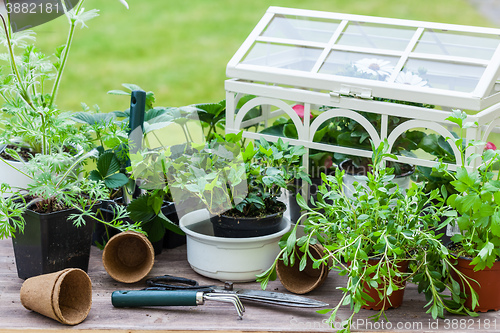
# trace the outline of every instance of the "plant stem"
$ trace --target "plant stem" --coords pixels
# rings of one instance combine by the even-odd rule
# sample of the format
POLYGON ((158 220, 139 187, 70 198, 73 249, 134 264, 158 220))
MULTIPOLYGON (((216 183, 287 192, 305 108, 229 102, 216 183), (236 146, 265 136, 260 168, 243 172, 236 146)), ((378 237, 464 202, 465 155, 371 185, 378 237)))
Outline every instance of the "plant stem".
POLYGON ((9 55, 11 67, 17 79, 17 84, 19 85, 21 92, 20 96, 35 112, 36 110, 30 98, 26 88, 23 86, 20 74, 16 64, 15 57, 12 45, 10 38, 10 34, 11 32, 9 28, 3 15, 0 14, 1 19, 3 24, 9 51, 9 55))
MULTIPOLYGON (((67 16, 70 23, 70 28, 68 33, 66 45, 64 49, 60 64, 54 84, 52 89, 51 98, 49 103, 48 108, 52 107, 55 101, 57 95, 61 80, 68 57, 75 31, 76 24, 76 20, 72 20, 68 15, 67 11, 66 2, 62 0, 62 3, 64 11, 67 16)), ((77 7, 73 9, 77 13, 80 11, 85 0, 80 0, 77 7)))

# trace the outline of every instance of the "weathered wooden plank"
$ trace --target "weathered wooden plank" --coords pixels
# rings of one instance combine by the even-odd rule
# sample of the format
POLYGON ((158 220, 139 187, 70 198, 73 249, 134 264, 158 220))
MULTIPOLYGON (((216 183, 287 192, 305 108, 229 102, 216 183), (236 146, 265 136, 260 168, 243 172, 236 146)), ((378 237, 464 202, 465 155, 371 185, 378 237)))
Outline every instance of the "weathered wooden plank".
MULTIPOLYGON (((116 290, 140 289, 145 287, 144 281, 129 285, 117 282, 109 277, 102 265, 101 252, 96 247, 92 247, 89 272, 93 287, 93 304, 89 315, 85 321, 74 328, 70 328, 23 308, 20 302, 19 293, 23 281, 17 277, 12 248, 10 240, 0 240, 0 315, 0 332, 15 330, 57 330, 77 332, 81 330, 105 330, 109 333, 120 332, 152 332, 168 330, 182 332, 197 330, 220 332, 331 332, 332 328, 326 322, 328 315, 319 314, 310 309, 281 307, 247 302, 243 320, 239 320, 233 307, 226 303, 209 302, 199 307, 171 307, 131 309, 114 308, 111 304, 111 293, 116 290)), ((479 318, 452 316, 435 321, 422 309, 426 302, 423 295, 418 294, 416 286, 409 284, 406 289, 403 306, 386 312, 390 323, 384 320, 374 324, 368 318, 376 313, 363 309, 356 318, 354 329, 381 332, 386 331, 397 332, 420 331, 436 332, 455 331, 495 332, 500 330, 500 314, 496 312, 481 314, 479 318)), ((150 274, 151 277, 166 274, 194 278, 202 284, 222 284, 221 282, 202 277, 192 270, 186 260, 186 250, 183 246, 175 249, 165 250, 156 258, 154 267, 150 274)), ((340 298, 340 292, 335 288, 344 284, 345 279, 332 271, 324 285, 306 296, 334 305, 340 298)), ((277 280, 269 284, 269 290, 287 292, 277 280)), ((257 283, 241 283, 234 286, 254 289, 260 289, 257 283)), ((347 306, 339 311, 340 318, 347 317, 349 310, 347 306)))

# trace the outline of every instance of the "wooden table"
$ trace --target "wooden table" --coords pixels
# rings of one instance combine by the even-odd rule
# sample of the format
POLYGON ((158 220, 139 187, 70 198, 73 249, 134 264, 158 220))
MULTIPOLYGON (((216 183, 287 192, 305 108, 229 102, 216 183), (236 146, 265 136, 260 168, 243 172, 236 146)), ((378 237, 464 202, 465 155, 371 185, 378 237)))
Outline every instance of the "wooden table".
MULTIPOLYGON (((144 281, 129 285, 117 282, 108 276, 103 267, 101 259, 101 251, 92 246, 88 275, 92 279, 93 291, 93 304, 90 313, 84 322, 74 327, 69 327, 25 309, 20 302, 19 293, 23 280, 18 278, 10 239, 0 241, 0 332, 25 331, 33 332, 58 330, 58 332, 67 331, 92 330, 96 331, 104 330, 108 333, 121 332, 136 332, 175 331, 179 332, 194 331, 239 332, 330 332, 335 331, 325 322, 328 316, 316 313, 314 309, 292 308, 245 302, 246 310, 242 320, 238 319, 235 309, 230 304, 208 301, 204 306, 182 307, 158 307, 127 309, 114 308, 111 303, 111 293, 116 290, 142 289, 145 285, 144 281)), ((482 314, 477 318, 454 316, 450 315, 445 319, 434 320, 422 309, 426 303, 423 295, 418 294, 415 285, 409 284, 406 290, 403 304, 400 308, 387 311, 390 323, 384 320, 377 323, 371 321, 367 318, 376 313, 368 310, 361 310, 355 321, 356 325, 353 330, 380 332, 407 332, 411 331, 426 332, 450 331, 459 332, 500 332, 500 312, 490 312, 482 314)), ((199 275, 192 270, 186 260, 186 245, 173 249, 165 249, 156 258, 150 277, 167 274, 197 279, 201 284, 223 284, 199 275)), ((332 271, 325 284, 306 296, 335 305, 341 294, 335 287, 344 285, 345 279, 332 271)), ((272 281, 267 289, 287 293, 279 281, 272 281)), ((256 283, 241 283, 234 286, 259 290, 260 285, 256 283)), ((344 307, 338 315, 344 319, 349 315, 348 307, 344 307)))

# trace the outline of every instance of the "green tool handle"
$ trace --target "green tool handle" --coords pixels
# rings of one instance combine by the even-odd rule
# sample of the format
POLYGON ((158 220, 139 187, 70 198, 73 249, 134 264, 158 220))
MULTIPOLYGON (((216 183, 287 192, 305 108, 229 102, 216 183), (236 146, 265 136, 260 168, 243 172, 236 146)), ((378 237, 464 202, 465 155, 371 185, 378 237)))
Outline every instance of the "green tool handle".
POLYGON ((113 306, 118 307, 131 307, 154 306, 193 306, 201 304, 197 299, 197 294, 201 292, 197 290, 132 290, 130 291, 114 291, 111 297, 113 306))

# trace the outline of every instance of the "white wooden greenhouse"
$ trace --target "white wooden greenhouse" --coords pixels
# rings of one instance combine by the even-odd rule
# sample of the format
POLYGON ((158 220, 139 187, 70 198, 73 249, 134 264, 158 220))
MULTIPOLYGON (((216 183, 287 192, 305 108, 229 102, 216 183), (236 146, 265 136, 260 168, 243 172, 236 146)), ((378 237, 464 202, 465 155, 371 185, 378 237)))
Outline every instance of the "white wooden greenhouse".
MULTIPOLYGON (((376 145, 386 138, 391 146, 402 133, 415 128, 421 128, 446 138, 451 138, 451 125, 445 120, 453 109, 461 109, 469 114, 468 120, 479 124, 467 130, 467 139, 485 140, 500 124, 500 29, 445 24, 275 7, 270 7, 227 65, 228 79, 225 83, 227 110, 226 131, 235 133, 257 123, 267 128, 274 119, 284 115, 296 128, 297 138, 287 138, 291 143, 303 145, 308 148, 357 156, 371 157, 371 151, 353 147, 316 142, 313 138, 323 122, 336 117, 350 118, 362 126, 376 145), (377 128, 364 116, 368 113, 380 115, 381 125, 377 128), (390 117, 403 118, 407 120, 390 130, 388 125, 390 117), (259 105, 261 112, 252 118, 248 112, 259 105), (302 105, 304 114, 301 118, 294 109, 294 105, 302 105), (433 109, 419 104, 431 104, 433 109), (241 99, 249 94, 253 98, 241 99)), ((400 156, 398 160, 405 163, 430 167, 436 163, 432 157, 423 154, 416 156, 400 156)), ((244 137, 259 138, 262 134, 245 129, 244 137)), ((265 134, 266 139, 276 142, 277 136, 265 134)), ((453 145, 456 161, 460 161, 457 148, 453 145)))

